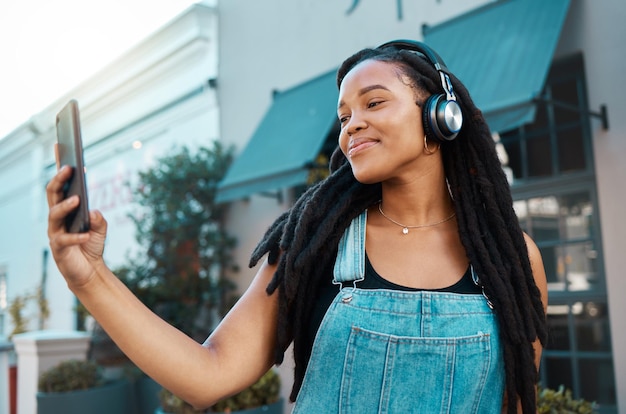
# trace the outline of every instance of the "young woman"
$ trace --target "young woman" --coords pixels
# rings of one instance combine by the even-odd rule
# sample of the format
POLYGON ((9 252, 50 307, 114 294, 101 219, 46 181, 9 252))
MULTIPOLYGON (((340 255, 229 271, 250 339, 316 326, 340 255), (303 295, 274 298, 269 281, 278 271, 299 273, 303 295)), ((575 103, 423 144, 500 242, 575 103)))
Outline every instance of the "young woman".
POLYGON ((394 41, 375 49, 364 49, 346 60, 338 71, 339 100, 337 110, 341 126, 338 149, 331 159, 331 176, 306 192, 290 210, 277 219, 253 253, 250 265, 265 259, 249 289, 204 344, 199 345, 152 314, 115 277, 101 260, 107 224, 99 211, 91 212, 92 229, 87 234, 67 234, 62 219, 79 204, 77 198, 62 199, 62 187, 71 172, 63 167, 48 185, 50 246, 58 266, 72 290, 128 356, 158 382, 197 406, 206 406, 251 384, 274 364, 282 362, 285 350, 293 341, 295 362, 294 413, 459 413, 536 412, 535 385, 542 344, 545 340, 546 279, 538 247, 519 229, 508 186, 487 125, 462 84, 447 69, 435 52, 418 41, 394 41))

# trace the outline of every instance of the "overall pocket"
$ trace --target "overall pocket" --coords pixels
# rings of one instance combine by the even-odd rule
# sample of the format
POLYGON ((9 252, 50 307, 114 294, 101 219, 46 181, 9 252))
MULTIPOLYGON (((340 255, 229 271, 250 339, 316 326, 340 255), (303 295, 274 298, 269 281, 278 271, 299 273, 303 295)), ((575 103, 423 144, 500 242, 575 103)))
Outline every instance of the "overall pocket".
POLYGON ((478 333, 472 336, 454 337, 410 337, 390 335, 353 327, 349 339, 345 357, 340 393, 340 414, 417 413, 429 414, 444 413, 477 413, 490 366, 491 349, 489 334, 478 333))

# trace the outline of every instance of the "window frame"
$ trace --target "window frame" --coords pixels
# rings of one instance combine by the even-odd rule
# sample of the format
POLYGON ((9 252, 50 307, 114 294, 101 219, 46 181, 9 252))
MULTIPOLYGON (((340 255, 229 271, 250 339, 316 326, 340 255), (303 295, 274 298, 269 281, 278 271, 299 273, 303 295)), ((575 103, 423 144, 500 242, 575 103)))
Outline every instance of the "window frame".
MULTIPOLYGON (((546 123, 537 127, 530 125, 522 126, 501 136, 501 143, 505 145, 518 141, 520 169, 520 177, 513 179, 511 189, 513 201, 528 200, 534 198, 551 196, 562 197, 570 194, 587 193, 592 207, 590 227, 591 232, 587 238, 592 242, 597 253, 595 261, 598 284, 591 290, 574 291, 570 290, 549 290, 549 307, 567 306, 567 326, 569 350, 544 349, 542 356, 542 367, 540 371, 540 381, 544 384, 548 384, 547 359, 556 359, 569 360, 572 375, 570 387, 574 398, 584 398, 583 381, 581 370, 581 361, 595 360, 609 362, 613 371, 613 391, 615 401, 613 405, 604 404, 599 408, 599 413, 617 413, 613 351, 610 344, 610 322, 611 316, 608 312, 606 277, 602 241, 602 233, 593 152, 592 137, 587 97, 583 55, 577 54, 554 61, 544 89, 544 95, 539 99, 538 110, 546 110, 545 116, 538 121, 546 123), (596 302, 607 307, 606 325, 609 347, 609 351, 581 351, 578 342, 577 319, 572 310, 580 302, 585 303, 596 302), (582 135, 582 150, 584 154, 584 169, 562 172, 559 156, 559 132, 572 128, 579 128, 582 135), (572 81, 576 81, 578 102, 573 107, 579 114, 578 119, 561 124, 557 123, 555 107, 563 107, 563 103, 552 99, 551 93, 553 85, 572 81), (528 140, 547 134, 550 140, 550 175, 533 177, 529 175, 530 160, 526 144, 528 140)), ((560 233, 558 240, 545 242, 536 241, 538 248, 547 245, 566 246, 574 243, 560 233)), ((573 110, 571 103, 565 103, 566 110, 573 110)), ((559 223, 563 220, 559 213, 559 223)), ((531 228, 528 234, 533 237, 531 228)))

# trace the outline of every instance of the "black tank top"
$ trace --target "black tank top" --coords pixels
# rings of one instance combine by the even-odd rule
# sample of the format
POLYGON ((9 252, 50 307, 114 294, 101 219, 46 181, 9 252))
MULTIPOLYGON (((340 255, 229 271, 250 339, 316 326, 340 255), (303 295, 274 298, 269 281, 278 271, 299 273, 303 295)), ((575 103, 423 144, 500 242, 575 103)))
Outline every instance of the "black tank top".
MULTIPOLYGON (((407 287, 390 282, 378 274, 372 266, 366 253, 365 262, 365 279, 357 283, 357 287, 363 289, 387 289, 403 291, 421 291, 444 292, 463 294, 482 294, 481 288, 475 285, 472 280, 470 268, 468 267, 462 278, 454 284, 448 287, 436 289, 423 289, 407 287)), ((332 283, 332 275, 327 278, 327 282, 321 285, 316 293, 315 306, 311 315, 311 320, 308 329, 307 345, 311 348, 318 329, 325 314, 332 301, 339 291, 339 286, 332 283)))

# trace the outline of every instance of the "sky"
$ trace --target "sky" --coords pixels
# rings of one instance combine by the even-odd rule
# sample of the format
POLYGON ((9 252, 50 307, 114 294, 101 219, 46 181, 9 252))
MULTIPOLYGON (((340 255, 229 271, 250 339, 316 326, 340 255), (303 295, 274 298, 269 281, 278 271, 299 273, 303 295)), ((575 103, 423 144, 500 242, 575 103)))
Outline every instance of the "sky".
POLYGON ((28 120, 33 115, 41 111, 65 93, 80 84, 104 66, 147 37, 198 0, 1 0, 0 5, 0 139, 28 120))

